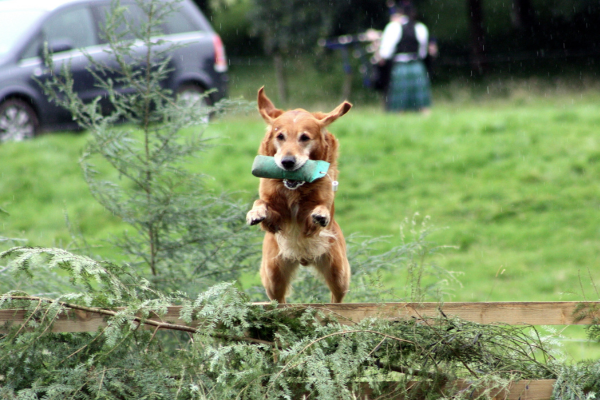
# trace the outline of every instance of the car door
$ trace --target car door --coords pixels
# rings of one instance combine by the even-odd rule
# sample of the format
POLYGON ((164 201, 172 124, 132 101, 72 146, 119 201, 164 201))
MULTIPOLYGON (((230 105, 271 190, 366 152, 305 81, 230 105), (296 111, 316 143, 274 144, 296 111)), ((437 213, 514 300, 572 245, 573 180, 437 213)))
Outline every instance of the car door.
MULTIPOLYGON (((39 32, 27 48, 23 55, 21 65, 32 69, 32 86, 37 79, 43 86, 53 74, 59 75, 64 67, 70 71, 73 80, 73 89, 85 103, 104 93, 102 89, 97 86, 92 73, 89 69, 91 65, 86 54, 90 55, 100 62, 103 54, 98 44, 98 38, 91 9, 86 5, 77 5, 59 9, 50 15, 44 22, 39 32), (48 48, 52 55, 54 70, 50 71, 44 64, 41 56, 44 43, 47 43, 48 48)), ((51 117, 50 123, 56 123, 69 119, 67 110, 48 104, 48 109, 53 109, 58 114, 51 117)))

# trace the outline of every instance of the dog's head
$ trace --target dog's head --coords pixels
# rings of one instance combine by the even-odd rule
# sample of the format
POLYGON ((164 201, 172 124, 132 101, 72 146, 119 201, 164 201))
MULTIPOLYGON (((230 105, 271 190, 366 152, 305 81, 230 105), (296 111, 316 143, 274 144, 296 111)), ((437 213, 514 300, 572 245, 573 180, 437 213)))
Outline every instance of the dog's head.
POLYGON ((301 168, 309 159, 316 160, 326 160, 327 150, 327 126, 349 111, 352 105, 345 101, 329 113, 311 113, 302 109, 284 111, 277 109, 264 93, 264 87, 258 90, 258 109, 261 115, 268 125, 266 134, 261 146, 261 154, 274 157, 276 163, 280 168, 291 171, 301 168))

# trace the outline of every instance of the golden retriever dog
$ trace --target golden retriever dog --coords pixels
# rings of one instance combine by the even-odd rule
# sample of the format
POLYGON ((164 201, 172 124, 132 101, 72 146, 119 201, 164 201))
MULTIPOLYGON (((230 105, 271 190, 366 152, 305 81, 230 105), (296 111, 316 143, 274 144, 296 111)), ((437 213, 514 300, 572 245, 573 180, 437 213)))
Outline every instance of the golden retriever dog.
POLYGON ((341 229, 334 219, 334 197, 333 182, 337 180, 338 140, 326 129, 329 125, 349 111, 352 105, 345 101, 329 113, 316 112, 312 113, 302 109, 283 111, 275 107, 261 88, 258 92, 258 111, 267 124, 266 134, 259 148, 258 155, 273 156, 278 167, 291 171, 299 169, 309 160, 323 160, 330 163, 328 175, 311 183, 276 179, 260 178, 259 199, 255 201, 246 218, 249 225, 260 224, 265 233, 260 274, 263 285, 269 298, 283 304, 290 289, 290 282, 298 267, 312 265, 323 277, 331 292, 331 302, 341 303, 349 289, 350 277, 350 267, 346 254, 346 245, 341 229))

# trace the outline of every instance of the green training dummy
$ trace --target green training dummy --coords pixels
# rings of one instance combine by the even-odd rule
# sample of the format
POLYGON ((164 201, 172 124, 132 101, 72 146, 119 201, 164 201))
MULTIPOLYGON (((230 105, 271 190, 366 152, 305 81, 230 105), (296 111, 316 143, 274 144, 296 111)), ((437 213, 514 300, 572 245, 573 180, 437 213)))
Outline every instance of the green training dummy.
POLYGON ((330 164, 328 162, 319 160, 309 160, 299 169, 292 171, 284 170, 277 165, 273 157, 257 155, 252 166, 252 174, 257 177, 275 179, 281 179, 293 181, 300 181, 310 183, 325 176, 327 173, 330 164))

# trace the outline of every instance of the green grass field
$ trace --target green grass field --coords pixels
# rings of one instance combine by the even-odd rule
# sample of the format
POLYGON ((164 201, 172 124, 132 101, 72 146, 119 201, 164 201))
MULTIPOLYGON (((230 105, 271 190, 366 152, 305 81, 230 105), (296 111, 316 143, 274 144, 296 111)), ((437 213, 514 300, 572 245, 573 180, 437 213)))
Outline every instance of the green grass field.
MULTIPOLYGON (((600 284, 600 188, 596 179, 600 174, 600 96, 596 90, 573 90, 561 85, 543 86, 513 82, 510 87, 493 85, 476 93, 451 84, 437 89, 432 115, 385 115, 373 101, 356 101, 355 108, 329 128, 340 139, 340 186, 336 201, 336 217, 345 233, 389 237, 380 250, 400 244, 400 224, 417 213, 430 217, 433 224, 441 229, 429 238, 441 245, 456 245, 436 258, 437 265, 461 273, 462 287, 455 287, 452 301, 527 301, 596 300, 600 297, 593 283, 600 284)), ((23 143, 8 143, 0 146, 0 207, 10 214, 0 216, 0 236, 23 238, 31 245, 65 247, 72 241, 65 223, 65 213, 104 257, 115 257, 114 250, 103 241, 111 234, 121 232, 125 227, 100 207, 89 194, 76 161, 86 141, 86 134, 53 133, 23 143)), ((190 168, 212 175, 209 186, 217 191, 226 190, 234 197, 249 202, 255 198, 258 181, 249 172, 265 127, 257 113, 230 116, 214 122, 207 131, 216 146, 190 168)), ((252 99, 251 86, 233 77, 232 94, 252 99)), ((580 358, 593 355, 585 343, 570 344, 570 351, 580 358)), ((320 110, 329 111, 337 102, 327 99, 314 102, 320 110)), ((576 341, 584 337, 582 329, 568 328, 576 341)), ((391 286, 403 284, 400 277, 386 277, 391 286)), ((276 98, 272 81, 266 89, 276 98)), ((258 283, 257 275, 247 279, 258 283)))
MULTIPOLYGON (((336 217, 346 233, 360 232, 369 235, 390 235, 390 246, 399 243, 399 227, 402 221, 417 212, 431 217, 433 224, 443 229, 432 238, 439 243, 459 246, 457 250, 448 250, 439 263, 448 269, 464 272, 464 288, 456 292, 455 299, 474 301, 499 300, 566 300, 597 296, 590 283, 588 271, 595 275, 600 270, 597 259, 600 249, 599 217, 600 195, 595 179, 599 172, 600 142, 595 134, 600 122, 598 97, 591 92, 579 96, 563 94, 552 99, 544 97, 520 97, 503 100, 484 100, 463 104, 442 102, 428 118, 417 115, 387 115, 374 108, 357 107, 331 127, 341 143, 340 171, 340 188, 336 202, 336 217)), ((221 144, 205 158, 202 168, 215 178, 215 186, 231 191, 241 191, 240 197, 251 201, 255 195, 257 182, 247 171, 264 131, 263 123, 257 115, 219 121, 211 130, 222 137, 221 144)))

